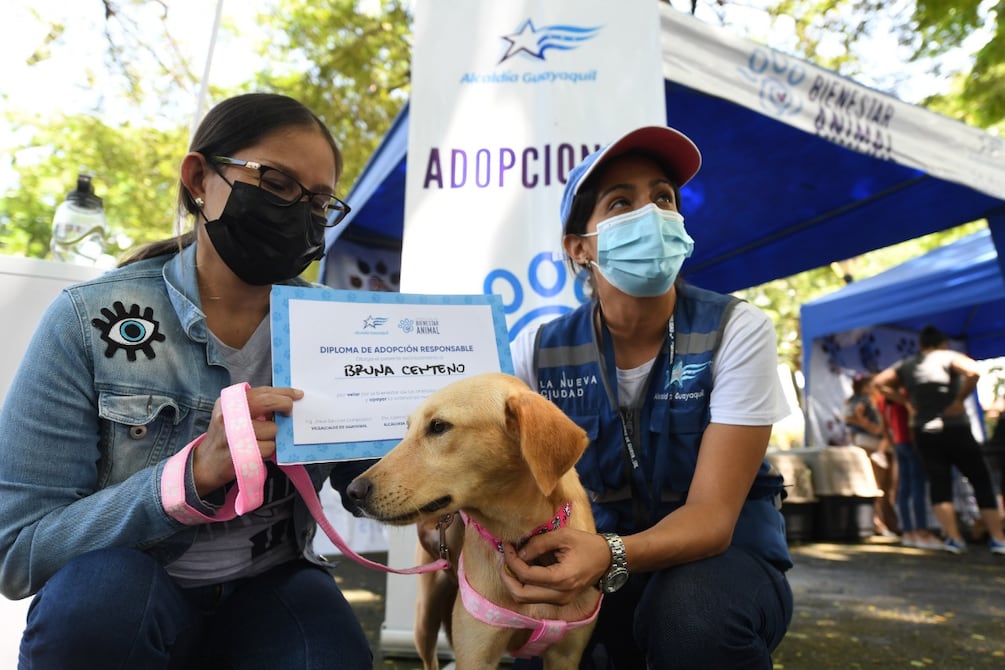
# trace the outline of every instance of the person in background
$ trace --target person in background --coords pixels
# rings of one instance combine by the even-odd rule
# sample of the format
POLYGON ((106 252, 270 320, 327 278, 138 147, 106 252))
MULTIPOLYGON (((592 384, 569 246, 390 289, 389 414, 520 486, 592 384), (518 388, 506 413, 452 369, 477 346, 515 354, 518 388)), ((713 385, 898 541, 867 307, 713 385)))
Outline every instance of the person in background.
POLYGON ((943 543, 928 528, 928 512, 929 508, 927 491, 928 483, 924 467, 912 441, 907 407, 903 402, 893 401, 879 393, 876 403, 877 408, 885 420, 895 452, 897 461, 897 475, 896 502, 903 546, 924 549, 942 549, 943 543))
POLYGON ((844 421, 850 433, 850 443, 861 447, 871 454, 878 451, 882 440, 885 435, 885 427, 882 418, 872 400, 872 375, 865 373, 856 374, 852 381, 852 394, 846 399, 844 421))
POLYGON ((964 354, 950 349, 946 335, 933 326, 926 326, 919 334, 919 352, 901 360, 876 375, 874 385, 885 398, 896 401, 906 398, 914 441, 925 467, 929 481, 932 509, 946 536, 943 548, 950 553, 961 554, 968 548, 960 531, 953 502, 952 485, 952 469, 954 465, 973 487, 980 514, 988 529, 990 552, 1005 556, 1005 534, 989 471, 979 445, 974 437, 964 402, 976 388, 980 373, 976 362, 964 354))
MULTIPOLYGON (((20 669, 166 668, 372 668, 372 655, 363 629, 323 560, 312 553, 314 522, 286 476, 270 461, 262 507, 226 522, 211 521, 236 477, 218 402, 222 388, 245 382, 258 448, 264 458, 275 454, 276 413, 289 414, 302 391, 271 386, 270 285, 309 286, 297 277, 324 252, 324 227, 337 224, 350 209, 333 194, 343 169, 340 149, 320 119, 300 103, 285 96, 256 92, 224 100, 205 115, 180 166, 179 206, 194 220, 194 228, 174 239, 151 244, 102 277, 66 288, 47 309, 11 385, 0 415, 0 586, 8 599, 34 595, 20 649, 20 669)), ((330 463, 308 466, 316 489, 331 477, 346 482, 353 476, 330 463)))
POLYGON ((990 437, 987 441, 985 447, 989 453, 989 459, 996 464, 998 479, 998 485, 999 499, 1005 494, 1005 414, 1002 410, 1005 406, 1005 398, 997 397, 986 411, 986 418, 995 422, 990 437))
MULTIPOLYGON (((605 594, 598 621, 581 668, 772 668, 771 654, 786 633, 794 604, 785 573, 791 565, 780 508, 782 479, 764 460, 772 425, 789 413, 777 374, 777 343, 771 319, 747 302, 694 287, 677 278, 694 243, 682 224, 680 189, 700 169, 700 152, 690 139, 672 128, 656 126, 635 129, 587 158, 570 172, 561 203, 564 249, 574 269, 588 272, 592 298, 573 312, 521 334, 511 345, 516 375, 557 405, 587 432, 592 442, 576 468, 591 496, 598 534, 562 529, 534 536, 522 548, 506 547, 502 577, 513 597, 522 602, 564 603, 579 589, 595 586, 605 594), (553 553, 557 562, 538 565, 538 558, 553 553)), ((535 667, 531 662, 518 662, 513 668, 535 667)))
POLYGON ((855 376, 852 382, 852 394, 845 402, 845 423, 851 434, 851 443, 863 449, 868 453, 876 484, 882 495, 875 498, 873 519, 874 533, 884 537, 899 537, 895 531, 897 520, 892 500, 896 489, 896 481, 894 461, 891 457, 892 445, 885 420, 874 404, 872 374, 863 373, 855 376))

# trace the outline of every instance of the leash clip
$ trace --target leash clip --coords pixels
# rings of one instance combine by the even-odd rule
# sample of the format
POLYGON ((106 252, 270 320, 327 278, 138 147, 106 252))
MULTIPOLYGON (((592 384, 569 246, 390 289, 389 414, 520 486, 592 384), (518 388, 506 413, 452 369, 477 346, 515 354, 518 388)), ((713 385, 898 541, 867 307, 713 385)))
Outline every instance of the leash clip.
POLYGON ((446 538, 446 531, 452 523, 456 515, 454 512, 441 516, 437 523, 436 527, 439 533, 439 559, 449 562, 449 549, 446 538))

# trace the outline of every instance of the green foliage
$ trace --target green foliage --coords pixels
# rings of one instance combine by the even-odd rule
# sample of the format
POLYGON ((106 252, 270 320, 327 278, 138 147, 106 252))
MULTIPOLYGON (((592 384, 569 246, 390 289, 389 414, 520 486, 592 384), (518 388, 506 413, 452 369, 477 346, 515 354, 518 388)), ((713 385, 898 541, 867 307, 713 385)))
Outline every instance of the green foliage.
MULTIPOLYGON (((961 79, 962 85, 959 97, 960 103, 968 113, 968 121, 982 127, 1000 127, 1005 124, 1005 22, 999 20, 995 25, 995 34, 976 54, 974 67, 971 73, 961 79)), ((998 16, 1005 16, 1005 2, 998 2, 998 16)))
POLYGON ((853 78, 861 72, 856 49, 872 35, 877 15, 888 19, 883 25, 890 27, 899 44, 906 48, 909 60, 930 62, 932 74, 956 77, 957 85, 954 91, 931 99, 925 103, 978 127, 991 128, 1005 122, 1005 2, 982 0, 916 0, 912 3, 892 0, 775 0, 768 5, 768 13, 777 19, 785 17, 794 21, 797 40, 795 51, 821 65, 833 68, 853 78), (967 40, 979 29, 989 30, 991 38, 972 53, 972 66, 969 72, 945 72, 941 57, 952 50, 967 47, 967 40), (838 42, 843 47, 838 56, 821 57, 821 44, 838 42))
POLYGON ((982 26, 983 22, 978 10, 983 0, 916 0, 916 6, 913 18, 914 30, 920 35, 921 41, 919 53, 928 56, 936 56, 948 49, 960 46, 967 37, 976 29, 982 26))
POLYGON ((308 0, 279 0, 276 12, 260 18, 269 35, 260 52, 269 66, 256 77, 256 87, 282 92, 299 99, 321 116, 341 145, 346 162, 340 190, 345 193, 361 171, 407 99, 410 86, 410 16, 407 9, 408 2, 396 0, 380 2, 380 14, 371 15, 361 10, 360 3, 346 0, 319 3, 308 0))
POLYGON ((973 64, 969 73, 961 73, 956 76, 957 88, 952 94, 937 96, 926 103, 969 123, 976 126, 988 128, 1000 123, 1005 117, 1005 5, 1002 1, 985 16, 980 10, 982 5, 987 5, 986 0, 917 0, 912 22, 902 30, 914 30, 916 57, 931 57, 938 64, 938 57, 952 49, 962 47, 967 39, 978 29, 990 27, 993 33, 989 41, 973 54, 973 64))
POLYGON ((868 34, 868 18, 888 4, 882 0, 776 0, 767 11, 774 17, 785 17, 792 21, 796 40, 795 50, 802 56, 824 67, 848 73, 854 70, 857 62, 853 54, 853 44, 868 34), (821 46, 825 39, 842 46, 841 50, 836 50, 836 55, 824 56, 821 46))
MULTIPOLYGON (((107 125, 94 116, 51 117, 22 115, 9 103, 0 113, 17 144, 5 147, 18 183, 0 197, 0 253, 40 257, 48 257, 51 222, 56 206, 75 185, 78 171, 92 174, 97 195, 103 198, 114 256, 134 244, 170 237, 175 231, 178 166, 187 148, 191 109, 183 109, 178 101, 191 99, 197 83, 190 64, 170 34, 151 35, 143 32, 138 18, 153 11, 163 22, 170 4, 151 0, 130 0, 105 18, 109 63, 122 77, 117 94, 131 105, 133 115, 148 118, 119 125, 107 125)), ((410 19, 405 2, 382 2, 374 15, 361 11, 359 3, 341 0, 323 4, 302 0, 277 0, 276 10, 259 18, 267 36, 260 50, 267 66, 238 91, 213 89, 210 97, 215 101, 244 90, 283 92, 304 102, 324 119, 343 149, 345 168, 339 190, 345 195, 408 97, 410 54, 410 19)), ((63 24, 52 21, 49 33, 29 60, 32 64, 46 60, 54 49, 70 47, 63 24)))
MULTIPOLYGON (((57 117, 21 116, 8 99, 0 113, 17 145, 5 148, 18 183, 0 196, 0 253, 46 257, 54 208, 74 186, 78 170, 93 173, 97 194, 104 199, 111 233, 138 243, 172 236, 176 209, 177 168, 187 146, 191 110, 186 107, 198 85, 189 58, 165 29, 159 36, 143 30, 138 20, 143 12, 165 20, 173 0, 127 0, 105 17, 108 61, 121 76, 120 89, 107 91, 146 113, 148 118, 125 124, 106 124, 91 116, 57 117)), ((411 1, 382 0, 373 13, 364 10, 374 4, 345 0, 275 0, 271 12, 258 18, 266 36, 258 52, 266 65, 249 81, 230 90, 213 89, 213 101, 241 91, 266 90, 289 94, 315 110, 326 122, 344 150, 345 168, 338 191, 346 195, 407 98, 410 82, 411 1)), ((955 90, 925 103, 940 112, 978 126, 1005 125, 1005 2, 999 1, 983 16, 979 0, 916 0, 915 4, 889 0, 772 0, 770 14, 795 25, 796 52, 851 77, 859 73, 855 47, 871 35, 877 15, 890 19, 900 42, 919 58, 934 56, 962 43, 983 22, 993 21, 994 37, 975 53, 973 71, 958 74, 955 90)), ((799 305, 843 286, 843 278, 827 266, 740 292, 742 296, 766 310, 776 322, 782 360, 800 367, 799 305)), ((867 254, 844 263, 856 279, 865 278, 967 233, 984 224, 975 223, 867 254)), ((48 33, 28 62, 43 62, 56 49, 73 48, 62 21, 50 21, 48 33)), ((728 13, 732 1, 706 0, 728 13)))
POLYGON ((92 174, 97 195, 103 199, 111 245, 108 251, 115 256, 130 244, 165 238, 172 235, 177 198, 177 166, 185 151, 187 131, 182 129, 164 130, 127 124, 113 128, 90 116, 18 118, 8 111, 7 120, 24 140, 10 152, 11 167, 18 173, 19 185, 0 196, 0 253, 40 257, 48 257, 51 222, 56 208, 67 192, 73 190, 79 172, 92 174))

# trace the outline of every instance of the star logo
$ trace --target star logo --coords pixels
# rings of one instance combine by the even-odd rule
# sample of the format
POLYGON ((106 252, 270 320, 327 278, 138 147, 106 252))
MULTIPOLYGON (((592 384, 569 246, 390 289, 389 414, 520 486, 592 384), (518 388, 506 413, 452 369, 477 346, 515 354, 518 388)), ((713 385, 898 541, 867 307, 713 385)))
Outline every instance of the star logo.
POLYGON ((502 36, 503 40, 508 43, 506 50, 498 64, 518 55, 543 61, 545 57, 545 51, 549 49, 568 50, 576 49, 585 42, 594 38, 599 31, 600 27, 582 27, 567 25, 553 25, 536 28, 532 20, 528 18, 514 33, 502 36))
POLYGON ((678 359, 669 374, 668 387, 677 386, 682 386, 683 383, 698 376, 702 371, 710 365, 710 362, 695 364, 684 365, 678 359))
POLYGON ((375 329, 382 326, 389 320, 385 317, 374 317, 371 315, 364 319, 363 325, 363 329, 375 329))

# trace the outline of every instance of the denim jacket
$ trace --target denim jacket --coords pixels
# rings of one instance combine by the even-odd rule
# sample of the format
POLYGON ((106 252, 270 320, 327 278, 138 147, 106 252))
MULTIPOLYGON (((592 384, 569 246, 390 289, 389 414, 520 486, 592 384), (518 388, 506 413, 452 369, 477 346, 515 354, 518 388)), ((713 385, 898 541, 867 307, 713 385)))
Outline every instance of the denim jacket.
MULTIPOLYGON (((205 316, 200 308, 192 244, 179 254, 146 259, 65 289, 45 311, 9 389, 0 416, 0 593, 13 600, 31 595, 72 558, 91 550, 112 547, 131 547, 148 552, 166 565, 190 547, 196 530, 170 517, 162 506, 160 482, 165 461, 206 430, 216 400, 230 379, 220 352, 209 337, 205 316)), ((327 478, 343 487, 367 462, 307 466, 317 490, 327 478)), ((310 560, 321 561, 311 547, 316 526, 299 496, 295 508, 295 531, 300 552, 310 560)), ((298 278, 290 284, 309 285, 298 278)))

